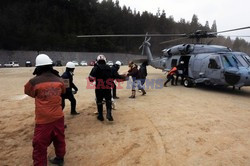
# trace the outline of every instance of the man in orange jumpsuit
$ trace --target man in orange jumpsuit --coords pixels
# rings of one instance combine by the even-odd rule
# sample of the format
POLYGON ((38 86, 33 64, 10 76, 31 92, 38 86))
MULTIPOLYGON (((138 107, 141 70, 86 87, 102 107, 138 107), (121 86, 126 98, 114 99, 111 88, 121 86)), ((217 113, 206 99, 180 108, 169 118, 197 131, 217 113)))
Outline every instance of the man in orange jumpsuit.
POLYGON ((171 85, 174 85, 174 74, 175 76, 177 72, 177 68, 175 66, 168 72, 167 76, 167 80, 164 84, 165 87, 167 87, 167 83, 170 81, 171 81, 171 85))
POLYGON ((33 140, 33 161, 35 166, 47 166, 47 147, 53 142, 55 150, 56 157, 50 162, 54 164, 62 165, 64 161, 65 149, 66 143, 65 145, 64 124, 64 116, 61 105, 61 94, 65 93, 65 89, 64 84, 62 80, 59 76, 57 71, 52 68, 52 61, 47 55, 43 54, 39 54, 36 58, 36 68, 33 74, 36 76, 28 81, 24 88, 24 93, 34 98, 35 98, 35 126, 33 140))

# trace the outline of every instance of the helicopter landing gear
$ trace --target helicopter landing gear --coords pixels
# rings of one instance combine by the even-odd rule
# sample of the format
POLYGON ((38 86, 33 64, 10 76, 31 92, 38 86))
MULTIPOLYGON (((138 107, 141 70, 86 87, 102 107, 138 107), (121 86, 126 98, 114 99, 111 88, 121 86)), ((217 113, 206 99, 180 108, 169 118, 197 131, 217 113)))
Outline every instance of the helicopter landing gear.
POLYGON ((183 84, 185 87, 192 87, 194 85, 193 81, 189 78, 185 78, 183 84))
POLYGON ((211 86, 212 85, 210 81, 206 80, 205 82, 204 80, 204 85, 209 86, 211 86))
MULTIPOLYGON (((233 90, 235 90, 235 88, 237 87, 233 86, 233 90)), ((241 87, 238 87, 238 90, 241 90, 241 87)))

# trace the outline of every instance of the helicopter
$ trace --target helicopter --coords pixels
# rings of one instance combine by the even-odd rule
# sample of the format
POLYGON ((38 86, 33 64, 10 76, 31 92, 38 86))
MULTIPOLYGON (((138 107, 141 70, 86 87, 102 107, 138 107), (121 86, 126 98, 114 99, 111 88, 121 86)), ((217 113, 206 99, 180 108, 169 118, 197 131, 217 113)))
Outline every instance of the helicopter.
MULTIPOLYGON (((188 34, 148 34, 144 35, 140 34, 132 35, 134 34, 124 35, 95 35, 77 36, 80 37, 135 37, 144 36, 145 38, 140 48, 142 48, 142 54, 146 53, 148 64, 155 68, 160 69, 164 71, 170 71, 172 67, 182 66, 182 71, 183 83, 184 87, 191 87, 197 84, 201 84, 217 86, 233 86, 233 88, 240 88, 244 86, 250 86, 250 60, 249 56, 245 53, 241 52, 235 52, 225 46, 215 45, 202 44, 181 44, 168 48, 162 49, 162 56, 157 58, 153 58, 150 48, 151 45, 149 41, 150 41, 151 37, 165 36, 169 36, 173 37, 177 36, 181 39, 185 38, 196 39, 196 43, 198 43, 203 38, 213 38, 218 36, 216 34, 245 29, 249 29, 250 27, 244 27, 240 28, 217 32, 211 32, 203 31, 199 30, 194 33, 188 34)), ((170 41, 160 43, 163 44, 170 41)))

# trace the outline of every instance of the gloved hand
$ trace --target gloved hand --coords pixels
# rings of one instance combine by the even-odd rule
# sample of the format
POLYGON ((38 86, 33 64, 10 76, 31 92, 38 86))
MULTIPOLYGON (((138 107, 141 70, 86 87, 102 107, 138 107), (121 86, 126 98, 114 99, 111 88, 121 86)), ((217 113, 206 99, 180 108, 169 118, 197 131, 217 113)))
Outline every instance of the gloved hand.
POLYGON ((76 90, 72 90, 72 94, 76 94, 78 92, 76 90))
POLYGON ((72 89, 72 93, 75 94, 77 93, 78 89, 77 87, 76 87, 72 89))

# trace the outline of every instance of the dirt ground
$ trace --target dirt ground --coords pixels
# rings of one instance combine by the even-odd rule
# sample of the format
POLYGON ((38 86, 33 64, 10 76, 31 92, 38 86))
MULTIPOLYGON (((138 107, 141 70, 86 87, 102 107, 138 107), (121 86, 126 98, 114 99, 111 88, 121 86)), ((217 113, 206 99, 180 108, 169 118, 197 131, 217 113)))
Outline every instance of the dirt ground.
MULTIPOLYGON (((66 102, 65 115, 65 121, 68 126, 65 133, 66 139, 67 152, 65 158, 65 166, 76 166, 83 165, 87 166, 130 165, 147 165, 151 166, 156 165, 162 166, 169 165, 240 165, 250 165, 250 87, 244 87, 240 90, 233 91, 230 87, 221 89, 204 87, 186 88, 182 86, 170 86, 156 89, 155 87, 147 89, 146 97, 137 93, 136 99, 128 99, 132 91, 127 88, 127 81, 122 84, 123 89, 118 89, 118 95, 121 99, 116 100, 116 110, 113 111, 114 122, 108 122, 105 118, 104 122, 97 121, 95 113, 96 109, 94 91, 93 89, 86 89, 87 83, 86 79, 92 67, 76 67, 74 80, 80 91, 76 94, 77 104, 77 111, 81 113, 79 116, 71 116, 69 109, 69 101, 66 102)), ((23 86, 32 76, 33 68, 0 68, 0 103, 0 165, 20 165, 25 166, 32 165, 32 139, 34 127, 34 99, 28 97, 23 94, 23 86)), ((148 79, 164 79, 165 75, 159 70, 148 67, 148 79)), ((48 149, 48 158, 54 157, 53 144, 48 149)), ((122 72, 126 71, 128 67, 124 66, 119 70, 122 72)), ((64 67, 57 68, 60 73, 64 72, 64 67)))

